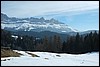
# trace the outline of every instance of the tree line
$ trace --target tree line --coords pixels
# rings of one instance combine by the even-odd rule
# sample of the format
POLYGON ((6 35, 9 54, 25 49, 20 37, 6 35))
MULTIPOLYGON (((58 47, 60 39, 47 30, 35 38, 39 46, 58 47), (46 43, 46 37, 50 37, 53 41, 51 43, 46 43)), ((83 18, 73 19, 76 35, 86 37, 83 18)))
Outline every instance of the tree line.
POLYGON ((59 35, 55 35, 50 37, 46 36, 43 37, 45 38, 38 38, 31 36, 24 35, 24 36, 17 35, 18 37, 16 38, 12 37, 12 36, 11 32, 1 29, 1 46, 8 47, 10 47, 12 49, 22 50, 35 51, 44 51, 53 52, 57 52, 72 53, 77 54, 89 52, 95 51, 99 51, 99 33, 96 32, 96 30, 93 34, 92 32, 88 34, 84 35, 80 35, 78 32, 76 35, 77 36, 70 36, 67 38, 66 39, 64 42, 62 41, 59 35))
POLYGON ((62 51, 68 53, 83 53, 95 51, 99 51, 99 33, 97 34, 96 30, 93 34, 92 32, 84 36, 83 35, 79 35, 79 34, 78 32, 76 36, 72 36, 69 38, 68 38, 66 42, 63 42, 63 44, 62 51))

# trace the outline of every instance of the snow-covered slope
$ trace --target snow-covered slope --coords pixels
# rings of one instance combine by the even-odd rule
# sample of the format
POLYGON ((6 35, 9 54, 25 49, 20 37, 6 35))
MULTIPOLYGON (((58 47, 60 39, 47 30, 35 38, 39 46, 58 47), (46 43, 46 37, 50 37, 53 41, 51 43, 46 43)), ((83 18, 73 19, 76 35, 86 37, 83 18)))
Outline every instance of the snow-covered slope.
POLYGON ((2 14, 1 12, 1 20, 2 18, 1 23, 1 28, 3 29, 15 31, 33 31, 37 32, 46 31, 56 32, 61 33, 73 32, 77 32, 78 31, 74 29, 67 25, 63 23, 58 21, 58 20, 53 19, 53 18, 49 20, 45 20, 42 16, 42 18, 33 18, 35 17, 27 18, 15 18, 17 17, 9 18, 6 14, 2 14))
POLYGON ((91 53, 81 54, 77 55, 67 54, 63 53, 63 54, 54 53, 44 52, 31 52, 27 51, 27 52, 35 54, 41 57, 33 57, 25 52, 23 51, 19 51, 15 50, 15 51, 20 53, 23 54, 21 57, 15 57, 1 58, 2 62, 1 60, 1 66, 99 66, 99 52, 91 53), (2 61, 5 59, 6 59, 6 61, 2 61))

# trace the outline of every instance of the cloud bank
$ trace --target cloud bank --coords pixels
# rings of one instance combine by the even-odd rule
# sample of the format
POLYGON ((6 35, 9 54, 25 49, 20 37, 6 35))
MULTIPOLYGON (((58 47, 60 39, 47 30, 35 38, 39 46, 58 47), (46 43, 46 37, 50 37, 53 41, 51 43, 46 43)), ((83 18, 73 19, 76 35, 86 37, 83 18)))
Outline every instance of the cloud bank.
POLYGON ((23 17, 37 16, 41 15, 56 14, 62 13, 65 12, 69 13, 74 12, 81 12, 91 10, 100 8, 99 7, 99 1, 1 1, 1 12, 5 13, 10 16, 23 17))

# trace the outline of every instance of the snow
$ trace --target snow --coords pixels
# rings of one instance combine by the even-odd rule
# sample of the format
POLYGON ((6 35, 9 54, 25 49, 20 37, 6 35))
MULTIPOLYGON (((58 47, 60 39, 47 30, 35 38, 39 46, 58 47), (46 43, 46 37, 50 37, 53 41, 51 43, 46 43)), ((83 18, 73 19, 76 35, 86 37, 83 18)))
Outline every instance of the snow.
POLYGON ((21 39, 23 39, 22 36, 21 39))
POLYGON ((22 22, 25 23, 30 21, 24 20, 17 20, 16 22, 18 23, 22 22))
POLYGON ((30 21, 24 20, 21 21, 25 22, 29 22, 30 21))
POLYGON ((44 52, 33 52, 27 51, 27 52, 35 54, 41 57, 33 57, 25 52, 26 51, 23 51, 13 50, 20 53, 22 54, 24 54, 19 57, 13 57, 1 58, 1 60, 7 59, 9 59, 5 61, 1 61, 1 66, 99 66, 99 52, 90 53, 75 55, 63 53, 61 54, 54 53, 44 52), (56 56, 59 55, 61 56, 56 56))
POLYGON ((60 29, 63 31, 64 30, 68 32, 72 31, 76 31, 67 25, 65 24, 57 24, 45 23, 37 22, 31 23, 27 21, 27 23, 24 19, 23 21, 25 21, 25 23, 8 23, 10 24, 6 23, 1 23, 1 27, 2 29, 7 28, 11 28, 16 30, 20 30, 21 29, 25 31, 29 31, 33 29, 37 29, 39 28, 43 29, 41 28, 45 29, 49 28, 54 29, 54 28, 59 30, 60 29))
POLYGON ((30 31, 31 29, 35 29, 37 28, 30 27, 28 31, 30 31))
POLYGON ((65 32, 67 31, 63 31, 61 32, 65 32))
POLYGON ((19 26, 21 24, 17 23, 19 24, 9 23, 10 24, 6 23, 1 23, 1 28, 4 29, 5 27, 10 28, 14 28, 19 26))
POLYGON ((19 36, 12 35, 11 37, 15 38, 16 40, 18 37, 19 36))
MULTIPOLYGON (((16 39, 18 38, 18 36, 12 35, 10 36, 16 39)), ((23 39, 23 37, 21 37, 19 38, 23 39)))
POLYGON ((71 28, 73 27, 67 27, 69 28, 75 32, 80 32, 78 30, 71 28))

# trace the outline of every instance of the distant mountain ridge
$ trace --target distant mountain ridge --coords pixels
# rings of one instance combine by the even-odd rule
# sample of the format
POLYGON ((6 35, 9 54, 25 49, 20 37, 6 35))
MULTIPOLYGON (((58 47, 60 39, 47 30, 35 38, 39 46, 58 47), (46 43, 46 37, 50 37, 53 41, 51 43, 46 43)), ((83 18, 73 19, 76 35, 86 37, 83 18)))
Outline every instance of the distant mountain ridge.
POLYGON ((74 29, 67 25, 63 23, 58 21, 59 20, 56 20, 53 18, 49 20, 45 20, 43 17, 39 18, 29 17, 31 18, 23 18, 9 17, 5 14, 1 13, 1 28, 4 29, 12 31, 33 31, 37 32, 48 31, 60 33, 76 32, 78 31, 74 29))

